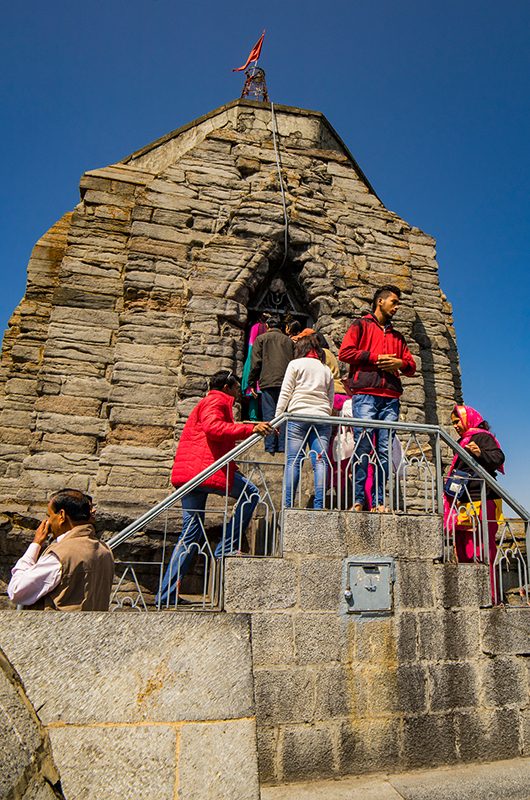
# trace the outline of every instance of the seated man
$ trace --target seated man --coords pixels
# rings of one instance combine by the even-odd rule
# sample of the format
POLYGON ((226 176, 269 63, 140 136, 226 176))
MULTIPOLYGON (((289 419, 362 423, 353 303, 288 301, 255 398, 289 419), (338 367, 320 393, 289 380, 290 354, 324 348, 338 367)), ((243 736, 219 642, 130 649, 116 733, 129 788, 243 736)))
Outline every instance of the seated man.
MULTIPOLYGON (((211 377, 209 392, 193 409, 183 429, 177 449, 171 477, 172 484, 177 488, 186 483, 231 450, 237 442, 255 433, 264 436, 274 431, 268 422, 252 423, 238 423, 234 421, 233 412, 234 401, 240 396, 240 381, 231 371, 221 369, 211 377)), ((200 486, 186 494, 182 499, 182 531, 167 568, 157 600, 158 605, 168 605, 178 599, 181 580, 188 571, 194 554, 198 552, 205 540, 204 523, 205 510, 208 494, 213 493, 222 495, 226 492, 237 501, 232 519, 226 526, 224 538, 218 544, 214 554, 217 559, 236 551, 259 500, 259 492, 256 486, 238 470, 235 462, 231 462, 205 480, 200 486)))
POLYGON ((110 548, 97 538, 93 524, 92 499, 87 495, 74 489, 63 489, 51 495, 47 508, 48 518, 38 526, 33 539, 26 552, 13 568, 11 581, 8 586, 8 595, 13 602, 35 609, 46 609, 66 611, 108 611, 114 572, 114 560, 110 548), (41 553, 42 547, 50 533, 53 538, 52 543, 41 553))

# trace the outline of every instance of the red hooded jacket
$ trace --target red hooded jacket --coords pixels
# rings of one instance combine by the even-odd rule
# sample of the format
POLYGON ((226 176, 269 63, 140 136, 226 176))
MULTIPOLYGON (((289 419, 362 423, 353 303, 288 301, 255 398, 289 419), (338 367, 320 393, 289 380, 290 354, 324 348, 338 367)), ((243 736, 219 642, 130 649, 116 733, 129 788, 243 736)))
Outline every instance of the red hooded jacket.
MULTIPOLYGON (((253 433, 254 425, 249 423, 235 423, 233 414, 234 397, 218 390, 211 390, 194 408, 184 426, 178 445, 170 481, 177 488, 191 479, 234 447, 238 441, 246 438, 253 433)), ((225 491, 227 484, 226 478, 228 469, 228 491, 232 489, 233 476, 238 466, 233 461, 227 466, 223 467, 203 482, 200 487, 225 491)))
POLYGON ((412 377, 416 370, 416 363, 406 344, 404 337, 389 324, 382 328, 375 317, 371 313, 363 317, 354 321, 345 335, 338 354, 339 360, 350 364, 348 384, 352 394, 365 394, 393 398, 400 397, 403 391, 402 385, 398 375, 381 369, 377 365, 377 357, 382 354, 392 354, 403 360, 402 374, 412 377))

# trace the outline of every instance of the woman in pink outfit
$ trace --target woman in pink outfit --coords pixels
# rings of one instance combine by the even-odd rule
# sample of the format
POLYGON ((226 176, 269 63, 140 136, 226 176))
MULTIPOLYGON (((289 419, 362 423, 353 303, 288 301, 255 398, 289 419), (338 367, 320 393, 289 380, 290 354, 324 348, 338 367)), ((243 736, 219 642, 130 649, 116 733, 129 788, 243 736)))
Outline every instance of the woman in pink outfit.
MULTIPOLYGON (((260 418, 259 397, 254 397, 248 383, 248 378, 250 373, 252 354, 252 349, 254 342, 258 335, 265 333, 267 329, 266 320, 269 315, 265 313, 262 313, 258 322, 251 326, 249 337, 247 353, 243 369, 241 385, 242 392, 245 399, 248 404, 248 418, 252 421, 258 421, 260 418)), ((260 391, 258 383, 257 388, 258 396, 260 391)))
MULTIPOLYGON (((482 481, 471 477, 467 483, 464 496, 456 502, 452 496, 444 495, 444 526, 446 530, 454 530, 454 542, 457 561, 466 563, 485 560, 482 550, 482 540, 477 525, 473 526, 473 521, 485 519, 481 506, 482 492, 482 481)), ((498 472, 504 473, 505 456, 498 441, 479 412, 470 406, 455 405, 451 414, 451 421, 459 437, 458 442, 492 477, 496 477, 498 472)), ((486 523, 488 528, 489 558, 493 602, 499 602, 494 588, 493 569, 496 553, 496 536, 499 521, 502 517, 502 501, 494 489, 486 485, 486 523)), ((448 472, 448 477, 457 471, 470 473, 470 469, 459 456, 455 453, 448 472)))

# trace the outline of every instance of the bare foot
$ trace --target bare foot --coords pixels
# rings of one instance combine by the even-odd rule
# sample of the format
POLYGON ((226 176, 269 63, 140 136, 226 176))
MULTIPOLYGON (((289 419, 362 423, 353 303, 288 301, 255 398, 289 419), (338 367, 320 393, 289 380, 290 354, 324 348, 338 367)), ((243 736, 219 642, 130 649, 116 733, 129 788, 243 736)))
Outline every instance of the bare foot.
POLYGON ((361 512, 363 511, 363 507, 361 503, 354 503, 353 507, 352 505, 352 510, 356 512, 361 512))

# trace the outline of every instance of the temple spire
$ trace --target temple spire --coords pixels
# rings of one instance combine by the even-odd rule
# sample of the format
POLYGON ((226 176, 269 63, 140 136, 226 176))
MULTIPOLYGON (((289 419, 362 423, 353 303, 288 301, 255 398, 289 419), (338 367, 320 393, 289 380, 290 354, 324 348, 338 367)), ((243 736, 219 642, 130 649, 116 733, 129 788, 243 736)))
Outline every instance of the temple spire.
POLYGON ((245 98, 262 102, 269 102, 269 98, 267 88, 264 69, 255 65, 247 69, 245 83, 242 91, 241 98, 245 98))
POLYGON ((265 29, 262 34, 250 52, 244 65, 233 70, 235 72, 245 71, 246 78, 241 97, 254 100, 261 102, 269 102, 264 70, 257 65, 261 54, 265 33, 265 29))

